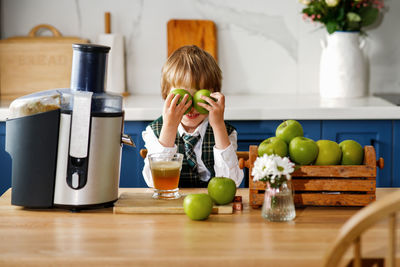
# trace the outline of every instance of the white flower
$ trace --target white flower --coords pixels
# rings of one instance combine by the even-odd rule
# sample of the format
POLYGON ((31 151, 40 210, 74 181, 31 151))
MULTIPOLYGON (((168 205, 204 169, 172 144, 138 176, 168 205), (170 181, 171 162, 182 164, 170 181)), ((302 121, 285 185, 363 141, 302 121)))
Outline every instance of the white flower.
POLYGON ((280 176, 290 176, 290 175, 294 170, 294 163, 290 162, 290 161, 287 157, 283 158, 282 158, 278 156, 275 159, 279 175, 280 176))
POLYGON ((338 5, 340 1, 341 0, 325 0, 326 4, 330 7, 334 7, 338 5))
POLYGON ((311 0, 299 0, 300 3, 305 5, 309 5, 311 2, 311 0))
POLYGON ((264 180, 262 179, 268 180, 272 183, 274 183, 276 179, 279 179, 284 177, 288 180, 290 180, 291 176, 290 174, 294 171, 294 164, 286 157, 283 158, 279 156, 275 155, 268 155, 264 154, 262 157, 258 157, 254 163, 251 175, 253 175, 253 180, 255 181, 264 180))

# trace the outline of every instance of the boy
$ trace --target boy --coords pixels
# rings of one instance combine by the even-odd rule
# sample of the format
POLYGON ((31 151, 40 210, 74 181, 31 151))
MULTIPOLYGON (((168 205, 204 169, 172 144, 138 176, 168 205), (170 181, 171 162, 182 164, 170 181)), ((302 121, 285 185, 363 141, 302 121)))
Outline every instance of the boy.
MULTIPOLYGON (((184 46, 175 51, 168 59, 162 69, 162 76, 161 80, 162 96, 165 100, 162 117, 150 123, 142 134, 148 154, 162 152, 174 153, 178 152, 184 154, 179 187, 207 187, 209 179, 215 176, 230 177, 239 186, 243 178, 243 171, 239 168, 236 154, 237 146, 237 132, 232 126, 224 122, 225 99, 224 95, 220 93, 221 87, 222 74, 215 59, 208 53, 196 46, 184 46), (199 103, 200 106, 208 110, 209 114, 201 114, 192 107, 188 113, 184 114, 191 105, 192 101, 187 102, 188 96, 187 94, 178 105, 179 95, 170 94, 170 91, 177 88, 183 88, 193 95, 197 90, 206 89, 212 91, 211 95, 215 100, 205 96, 201 97, 209 104, 199 103), (195 155, 190 151, 191 146, 195 155)), ((146 157, 143 172, 144 179, 149 187, 154 187, 148 160, 146 157)))

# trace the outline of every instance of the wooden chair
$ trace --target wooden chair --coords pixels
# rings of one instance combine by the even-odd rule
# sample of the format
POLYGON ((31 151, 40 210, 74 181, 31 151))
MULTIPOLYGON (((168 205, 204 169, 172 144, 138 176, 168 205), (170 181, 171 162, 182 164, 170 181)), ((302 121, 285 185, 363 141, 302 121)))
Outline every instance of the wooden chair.
POLYGON ((359 267, 364 266, 367 260, 362 260, 361 253, 361 235, 372 226, 379 221, 385 218, 389 218, 388 229, 388 245, 386 259, 386 266, 395 266, 396 231, 396 212, 400 210, 400 192, 394 192, 387 195, 383 198, 366 206, 349 219, 342 227, 338 235, 331 248, 326 255, 324 261, 324 266, 329 267, 338 266, 342 257, 350 245, 354 243, 354 253, 353 266, 359 267))
MULTIPOLYGON (((242 170, 246 165, 246 160, 248 160, 249 156, 249 152, 247 151, 238 151, 236 152, 239 162, 239 166, 242 170)), ((147 149, 140 149, 139 153, 140 155, 143 159, 146 158, 147 154, 147 149)))

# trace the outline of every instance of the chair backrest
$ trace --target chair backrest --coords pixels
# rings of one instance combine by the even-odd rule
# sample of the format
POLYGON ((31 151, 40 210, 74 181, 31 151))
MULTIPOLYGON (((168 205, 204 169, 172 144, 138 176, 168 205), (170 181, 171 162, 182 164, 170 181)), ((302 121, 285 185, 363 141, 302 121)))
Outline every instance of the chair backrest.
POLYGON ((388 241, 388 245, 386 259, 386 266, 395 266, 396 230, 396 212, 400 210, 400 192, 393 192, 375 202, 370 204, 362 209, 349 219, 342 227, 338 235, 331 248, 326 255, 324 261, 324 266, 329 267, 338 266, 342 257, 350 245, 354 243, 354 255, 353 266, 362 266, 361 251, 361 235, 372 226, 379 221, 385 218, 389 218, 388 231, 389 236, 388 241))
POLYGON ((203 49, 209 53, 218 61, 217 50, 217 46, 216 27, 213 21, 207 20, 181 20, 173 19, 168 22, 167 27, 168 49, 168 57, 177 49, 185 45, 195 45, 203 49))

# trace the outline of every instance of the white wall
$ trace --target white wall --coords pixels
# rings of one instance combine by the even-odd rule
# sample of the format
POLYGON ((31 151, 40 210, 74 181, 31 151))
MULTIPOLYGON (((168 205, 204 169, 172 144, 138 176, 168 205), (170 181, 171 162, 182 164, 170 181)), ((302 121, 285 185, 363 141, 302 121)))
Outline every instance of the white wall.
MULTIPOLYGON (((318 94, 319 61, 321 50, 320 41, 325 35, 325 30, 318 25, 303 21, 300 12, 303 6, 295 0, 118 0, 1 0, 1 37, 5 38, 18 35, 26 35, 34 25, 45 23, 52 24, 66 36, 78 36, 96 42, 96 36, 104 31, 104 12, 110 11, 112 18, 112 32, 124 34, 126 40, 127 77, 129 91, 133 94, 159 94, 160 89, 159 82, 161 68, 166 59, 166 24, 169 19, 211 19, 217 24, 219 62, 224 75, 223 92, 227 94, 318 94)), ((400 92, 400 36, 399 32, 400 20, 400 0, 386 0, 385 3, 389 8, 380 26, 368 31, 366 51, 370 60, 371 76, 370 93, 400 92)))

